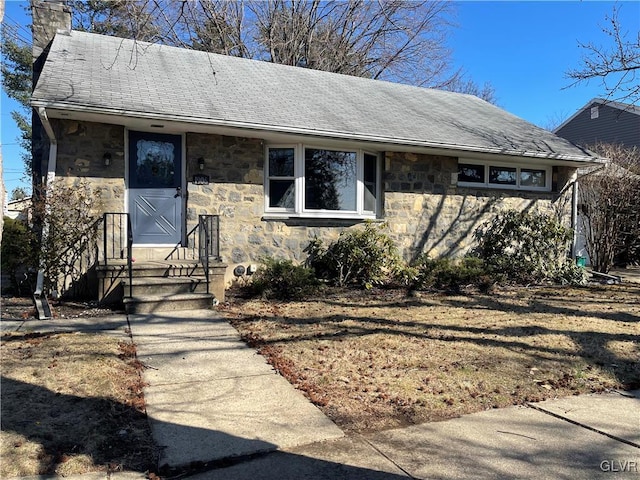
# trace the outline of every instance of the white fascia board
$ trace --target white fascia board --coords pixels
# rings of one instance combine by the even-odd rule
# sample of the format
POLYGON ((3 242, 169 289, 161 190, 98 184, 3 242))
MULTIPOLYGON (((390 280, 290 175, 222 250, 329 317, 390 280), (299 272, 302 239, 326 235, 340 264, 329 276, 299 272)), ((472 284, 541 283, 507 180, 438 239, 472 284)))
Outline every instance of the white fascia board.
MULTIPOLYGON (((169 122, 175 131, 205 132, 211 128, 226 128, 251 132, 256 139, 272 135, 291 135, 360 142, 379 145, 385 149, 393 151, 423 151, 427 153, 455 156, 473 154, 481 156, 487 155, 493 158, 497 156, 506 160, 517 158, 551 162, 555 165, 580 166, 592 163, 594 159, 589 156, 568 155, 475 146, 471 145, 448 144, 403 138, 391 137, 285 126, 262 124, 196 117, 167 115, 152 113, 100 108, 92 106, 71 105, 56 102, 50 103, 37 101, 32 101, 32 106, 37 108, 46 107, 51 118, 90 119, 107 123, 130 125, 138 120, 150 122, 169 122)), ((149 123, 151 130, 155 131, 153 124, 149 123)))

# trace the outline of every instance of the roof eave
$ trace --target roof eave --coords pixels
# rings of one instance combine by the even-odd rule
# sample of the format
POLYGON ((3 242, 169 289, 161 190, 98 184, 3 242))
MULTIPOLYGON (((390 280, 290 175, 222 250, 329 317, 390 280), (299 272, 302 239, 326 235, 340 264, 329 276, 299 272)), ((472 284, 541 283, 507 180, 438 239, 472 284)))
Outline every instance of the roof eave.
POLYGON ((65 102, 50 102, 39 100, 31 100, 32 107, 82 113, 102 115, 110 117, 135 118, 162 122, 162 121, 218 127, 236 128, 247 131, 280 133, 320 137, 343 140, 350 140, 395 145, 406 147, 425 148, 446 151, 455 156, 464 156, 464 154, 494 155, 545 160, 569 166, 579 166, 596 162, 596 158, 587 154, 583 156, 562 154, 537 151, 527 151, 511 149, 485 147, 470 145, 450 144, 396 137, 388 137, 376 135, 285 126, 243 122, 229 120, 166 114, 106 108, 88 105, 69 104, 65 102))

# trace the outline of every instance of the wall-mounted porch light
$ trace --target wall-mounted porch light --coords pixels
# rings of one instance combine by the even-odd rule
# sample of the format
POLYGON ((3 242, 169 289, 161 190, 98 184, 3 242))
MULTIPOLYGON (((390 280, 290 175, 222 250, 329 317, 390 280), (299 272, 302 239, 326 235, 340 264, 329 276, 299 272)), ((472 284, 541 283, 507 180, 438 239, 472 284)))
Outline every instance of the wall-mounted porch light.
POLYGON ((111 163, 112 158, 110 153, 109 152, 105 152, 103 156, 103 161, 105 166, 109 166, 111 163))
POLYGON ((205 162, 204 158, 202 157, 201 157, 197 160, 200 171, 201 170, 204 170, 205 162))

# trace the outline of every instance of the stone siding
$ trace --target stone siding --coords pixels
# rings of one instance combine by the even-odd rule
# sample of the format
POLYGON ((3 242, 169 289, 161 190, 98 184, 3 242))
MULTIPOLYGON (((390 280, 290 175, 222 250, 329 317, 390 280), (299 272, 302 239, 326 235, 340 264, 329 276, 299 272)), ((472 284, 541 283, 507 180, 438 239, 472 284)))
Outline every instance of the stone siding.
POLYGON ((496 189, 457 187, 455 178, 457 173, 457 158, 450 157, 388 152, 385 156, 384 187, 384 220, 388 223, 391 237, 396 243, 404 258, 408 260, 415 258, 423 252, 433 257, 452 256, 463 256, 473 246, 473 233, 478 227, 501 211, 506 209, 529 210, 551 214, 567 222, 570 211, 570 192, 562 191, 569 181, 574 169, 560 168, 553 176, 560 192, 532 192, 496 189))
POLYGON ((188 195, 187 218, 189 231, 197 222, 200 214, 220 215, 220 244, 222 261, 229 264, 227 279, 231 279, 233 270, 238 265, 258 264, 263 257, 269 256, 300 261, 304 259, 303 250, 315 236, 329 240, 336 239, 344 226, 336 226, 329 228, 308 222, 293 222, 264 219, 264 169, 265 147, 262 140, 199 134, 187 134, 187 161, 188 195), (210 185, 196 185, 191 181, 196 174, 203 174, 210 177, 210 185), (198 158, 204 158, 204 170, 199 170, 198 158))
POLYGON ((74 181, 78 178, 86 180, 96 192, 100 199, 102 212, 125 212, 125 166, 124 127, 108 124, 62 120, 53 120, 52 122, 58 142, 58 146, 56 170, 56 178, 74 181), (110 165, 105 165, 104 155, 108 153, 111 157, 110 165))
MULTIPOLYGON (((304 219, 282 219, 264 218, 264 175, 265 145, 260 139, 189 133, 186 137, 186 157, 187 193, 186 218, 188 232, 197 223, 199 214, 220 215, 220 244, 222 261, 228 264, 226 279, 231 281, 235 265, 257 264, 265 256, 303 261, 305 257, 303 250, 316 236, 326 242, 334 241, 343 230, 356 227, 363 222, 304 219), (194 175, 207 175, 210 180, 209 185, 194 184, 194 175)), ((510 208, 548 212, 569 221, 571 189, 566 189, 576 169, 560 167, 553 170, 554 192, 534 192, 460 187, 456 185, 457 157, 388 152, 383 157, 383 210, 380 220, 388 224, 389 232, 405 259, 409 260, 424 252, 434 256, 459 256, 465 254, 473 243, 473 233, 478 226, 503 209, 510 208)), ((57 176, 71 180, 82 176, 99 190, 104 211, 125 212, 125 169, 124 128, 120 126, 71 121, 55 121, 54 125, 59 139, 57 167, 57 176), (104 153, 111 154, 111 165, 104 165, 104 153)))

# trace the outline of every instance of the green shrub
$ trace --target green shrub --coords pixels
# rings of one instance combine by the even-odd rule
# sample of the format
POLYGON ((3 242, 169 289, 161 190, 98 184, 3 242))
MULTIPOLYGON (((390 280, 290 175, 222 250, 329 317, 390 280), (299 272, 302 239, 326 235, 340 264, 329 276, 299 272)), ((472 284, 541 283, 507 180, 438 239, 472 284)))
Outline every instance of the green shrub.
POLYGON ((396 248, 391 239, 383 231, 385 225, 368 222, 362 228, 342 232, 337 240, 326 247, 321 239, 314 239, 304 250, 308 255, 307 263, 315 272, 317 277, 328 281, 337 286, 356 285, 369 289, 376 285, 382 284, 391 277, 400 263, 396 248))
POLYGON ((260 296, 271 299, 288 300, 299 300, 318 292, 320 284, 319 280, 315 276, 313 270, 303 265, 295 265, 292 261, 267 257, 262 260, 262 265, 254 275, 251 282, 248 287, 250 292, 254 295, 260 296))
POLYGON ((581 279, 569 254, 572 237, 572 231, 562 225, 551 216, 521 211, 509 210, 498 215, 492 220, 479 227, 474 234, 478 244, 473 253, 483 260, 491 274, 504 276, 507 280, 521 284, 538 283, 544 281, 558 281, 558 279, 566 279, 575 284, 584 282, 584 274, 581 279))
POLYGON ((17 294, 28 293, 22 290, 22 283, 18 276, 20 272, 27 272, 35 270, 36 264, 36 259, 34 253, 34 236, 31 230, 21 221, 4 216, 4 223, 1 248, 1 264, 3 273, 8 274, 11 284, 12 290, 17 294))
POLYGON ((482 291, 489 291, 494 282, 487 271, 483 260, 476 257, 464 257, 460 259, 443 258, 439 259, 432 259, 425 255, 421 255, 413 265, 417 272, 414 280, 411 284, 411 289, 423 290, 430 289, 445 290, 451 292, 460 292, 463 288, 471 286, 477 287, 482 291))

